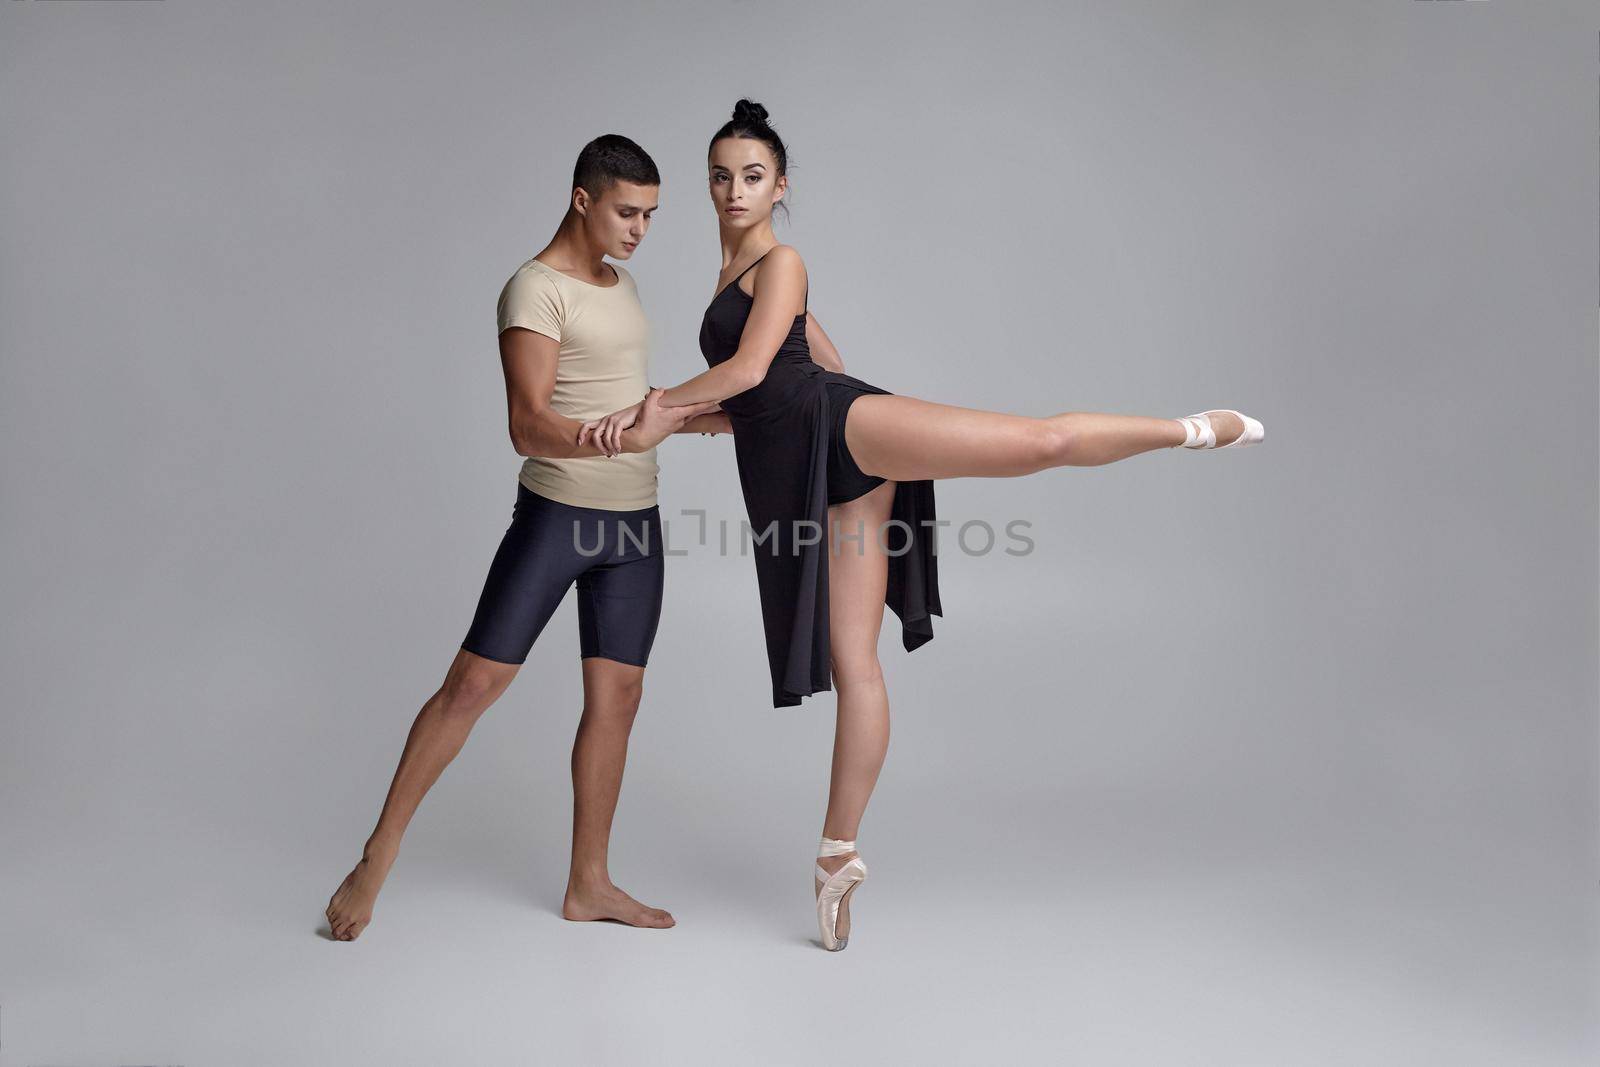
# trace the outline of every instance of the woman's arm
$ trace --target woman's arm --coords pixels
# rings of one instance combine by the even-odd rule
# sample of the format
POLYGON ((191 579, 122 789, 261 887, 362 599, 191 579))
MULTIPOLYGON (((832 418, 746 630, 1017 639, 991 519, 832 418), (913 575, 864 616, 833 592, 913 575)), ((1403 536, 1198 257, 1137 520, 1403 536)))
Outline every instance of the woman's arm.
POLYGON ((728 360, 679 385, 666 390, 660 401, 664 408, 726 399, 753 387, 761 382, 794 321, 793 305, 803 302, 807 282, 804 264, 798 253, 790 246, 778 245, 767 254, 754 278, 754 303, 741 335, 739 349, 728 360))
POLYGON ((731 418, 724 412, 718 411, 692 417, 684 423, 677 433, 687 433, 694 432, 706 434, 732 433, 731 418))
POLYGON ((824 332, 815 317, 808 311, 806 315, 806 338, 814 362, 828 370, 844 373, 844 366, 836 348, 824 332))

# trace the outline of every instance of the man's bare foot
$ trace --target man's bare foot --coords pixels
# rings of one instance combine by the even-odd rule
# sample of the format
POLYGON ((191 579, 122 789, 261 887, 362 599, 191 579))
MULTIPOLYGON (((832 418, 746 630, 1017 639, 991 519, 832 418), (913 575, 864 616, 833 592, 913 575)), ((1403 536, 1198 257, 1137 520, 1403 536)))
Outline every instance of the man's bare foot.
POLYGON ((650 928, 669 928, 675 925, 675 920, 667 911, 642 904, 620 889, 608 882, 597 885, 581 885, 569 881, 562 909, 563 918, 574 921, 615 920, 632 926, 650 928))
POLYGON ((369 847, 366 853, 332 896, 325 912, 333 940, 354 941, 370 922, 376 898, 395 859, 396 852, 376 849, 369 847))

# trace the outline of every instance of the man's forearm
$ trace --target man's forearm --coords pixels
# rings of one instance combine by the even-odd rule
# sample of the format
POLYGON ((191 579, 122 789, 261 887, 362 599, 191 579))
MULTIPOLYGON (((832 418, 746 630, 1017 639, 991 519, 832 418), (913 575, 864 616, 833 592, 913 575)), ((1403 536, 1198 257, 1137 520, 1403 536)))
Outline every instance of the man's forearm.
MULTIPOLYGON (((595 443, 592 436, 582 447, 575 444, 577 433, 583 422, 551 412, 543 412, 524 429, 517 451, 522 456, 558 459, 600 457, 606 455, 595 443)), ((635 428, 630 428, 621 434, 622 452, 644 452, 655 444, 641 439, 635 428)))

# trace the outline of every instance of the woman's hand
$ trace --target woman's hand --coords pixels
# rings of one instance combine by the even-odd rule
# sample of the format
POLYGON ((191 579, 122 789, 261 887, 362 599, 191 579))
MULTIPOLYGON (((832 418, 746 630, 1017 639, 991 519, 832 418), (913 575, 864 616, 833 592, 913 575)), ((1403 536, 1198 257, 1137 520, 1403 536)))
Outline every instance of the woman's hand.
POLYGON ((643 403, 643 410, 632 433, 643 447, 653 447, 669 436, 682 430, 688 422, 697 417, 720 411, 719 402, 713 401, 669 407, 661 406, 660 401, 666 390, 653 389, 643 403))
MULTIPOLYGON (((607 457, 613 457, 621 452, 621 433, 636 424, 645 401, 640 402, 597 420, 586 421, 581 425, 577 435, 576 445, 581 447, 592 437, 596 447, 607 457)), ((651 391, 659 393, 660 389, 651 391)))

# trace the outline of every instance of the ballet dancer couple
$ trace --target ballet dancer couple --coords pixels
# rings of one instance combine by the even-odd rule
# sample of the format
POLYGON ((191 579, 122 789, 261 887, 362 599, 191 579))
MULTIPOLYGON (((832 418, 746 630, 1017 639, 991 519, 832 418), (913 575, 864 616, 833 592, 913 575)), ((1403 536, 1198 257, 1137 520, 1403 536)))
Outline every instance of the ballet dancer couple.
POLYGON ((607 850, 632 726, 662 605, 664 548, 657 502, 656 446, 674 433, 731 434, 750 526, 774 534, 753 553, 775 707, 794 706, 817 691, 836 691, 836 724, 829 793, 813 880, 821 945, 838 951, 850 938, 850 898, 868 874, 854 841, 887 751, 890 705, 876 652, 885 604, 899 617, 907 651, 932 639, 931 616, 941 614, 934 547, 934 480, 961 477, 1016 477, 1058 467, 1101 465, 1153 450, 1240 448, 1263 440, 1262 424, 1229 408, 1170 418, 1076 412, 1034 417, 955 407, 894 394, 846 374, 837 351, 808 307, 807 271, 799 252, 775 239, 771 217, 787 191, 787 151, 761 105, 741 99, 708 146, 707 181, 721 240, 722 268, 699 334, 707 370, 667 390, 647 386, 648 325, 631 275, 623 266, 646 236, 658 199, 660 176, 649 155, 625 136, 599 136, 579 153, 567 210, 551 242, 513 274, 498 299, 498 327, 512 442, 524 457, 511 522, 493 559, 474 617, 441 686, 415 718, 378 821, 359 860, 325 909, 333 939, 351 941, 362 934, 416 807, 485 711, 505 691, 556 607, 576 582, 584 704, 572 753, 573 839, 563 917, 665 929, 675 924, 669 912, 640 903, 610 881, 607 850))

